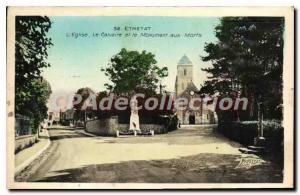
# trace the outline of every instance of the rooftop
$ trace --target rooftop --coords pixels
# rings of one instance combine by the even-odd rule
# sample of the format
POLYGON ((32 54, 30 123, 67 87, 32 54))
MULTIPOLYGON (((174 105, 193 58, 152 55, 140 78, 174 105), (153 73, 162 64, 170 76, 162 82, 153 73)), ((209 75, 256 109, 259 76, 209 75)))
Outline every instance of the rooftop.
POLYGON ((178 96, 178 97, 189 96, 190 96, 190 92, 192 91, 196 93, 200 92, 199 91, 198 89, 193 82, 194 81, 190 81, 184 91, 181 92, 178 96))
POLYGON ((185 55, 179 60, 178 65, 192 65, 192 63, 189 58, 185 55))

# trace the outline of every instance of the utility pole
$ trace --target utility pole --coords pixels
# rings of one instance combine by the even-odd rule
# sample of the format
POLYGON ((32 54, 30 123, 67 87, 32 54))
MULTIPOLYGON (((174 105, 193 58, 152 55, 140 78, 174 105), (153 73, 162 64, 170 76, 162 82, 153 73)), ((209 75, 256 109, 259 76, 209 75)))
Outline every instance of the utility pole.
MULTIPOLYGON (((239 106, 236 112, 237 112, 237 121, 240 122, 239 108, 239 106)), ((237 99, 240 99, 241 93, 241 91, 238 91, 237 94, 237 99)))
POLYGON ((160 90, 160 94, 162 94, 162 86, 161 82, 159 86, 160 90))
POLYGON ((84 118, 84 123, 86 129, 86 123, 87 119, 86 108, 85 109, 84 118))
POLYGON ((263 131, 263 100, 261 96, 258 99, 257 106, 258 104, 258 120, 257 129, 258 127, 257 132, 257 136, 254 141, 255 145, 260 147, 264 147, 265 145, 265 139, 263 131))

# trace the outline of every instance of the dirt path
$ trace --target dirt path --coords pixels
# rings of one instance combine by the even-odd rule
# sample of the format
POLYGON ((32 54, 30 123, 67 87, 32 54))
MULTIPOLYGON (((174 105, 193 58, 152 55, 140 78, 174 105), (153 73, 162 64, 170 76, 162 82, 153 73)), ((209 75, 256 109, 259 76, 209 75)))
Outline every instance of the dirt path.
POLYGON ((272 163, 264 160, 254 155, 247 155, 241 154, 238 150, 240 145, 225 138, 215 132, 213 126, 196 126, 192 127, 186 127, 167 134, 150 137, 113 138, 105 137, 88 137, 75 131, 64 129, 53 129, 49 131, 52 142, 51 150, 46 160, 33 172, 31 176, 25 179, 26 181, 61 182, 149 182, 153 183, 164 182, 172 183, 181 182, 199 183, 218 182, 232 182, 236 183, 245 182, 281 182, 282 176, 280 168, 272 163))

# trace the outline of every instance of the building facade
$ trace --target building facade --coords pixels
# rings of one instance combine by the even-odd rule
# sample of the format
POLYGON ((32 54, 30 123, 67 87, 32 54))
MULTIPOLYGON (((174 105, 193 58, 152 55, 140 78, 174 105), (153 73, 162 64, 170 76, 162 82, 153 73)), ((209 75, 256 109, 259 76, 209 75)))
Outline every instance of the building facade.
POLYGON ((60 112, 50 111, 48 111, 48 126, 55 125, 53 124, 58 124, 60 120, 60 112))
POLYGON ((177 67, 177 74, 175 84, 175 89, 176 99, 180 98, 184 98, 188 100, 188 103, 185 109, 177 109, 176 113, 179 120, 180 124, 186 125, 199 124, 212 124, 216 122, 215 113, 208 107, 203 105, 204 99, 208 97, 204 96, 201 96, 198 89, 193 82, 193 65, 190 59, 185 55, 178 61, 177 67))

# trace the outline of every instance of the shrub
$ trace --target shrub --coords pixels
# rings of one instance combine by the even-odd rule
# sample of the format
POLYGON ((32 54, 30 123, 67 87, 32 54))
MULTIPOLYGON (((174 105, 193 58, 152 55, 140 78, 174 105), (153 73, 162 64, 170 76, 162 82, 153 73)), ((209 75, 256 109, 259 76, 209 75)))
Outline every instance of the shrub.
POLYGON ((264 137, 266 137, 267 141, 267 148, 276 153, 279 152, 283 154, 284 129, 282 126, 281 121, 274 120, 272 121, 267 121, 263 122, 264 133, 264 137))
MULTIPOLYGON (((218 127, 218 131, 227 137, 246 146, 251 145, 253 145, 254 139, 256 136, 257 138, 258 132, 257 121, 244 121, 240 122, 223 122, 219 123, 218 127)), ((280 121, 276 120, 271 120, 273 121, 263 121, 263 132, 264 136, 266 139, 266 144, 267 150, 277 153, 283 153, 283 128, 280 121)))
POLYGON ((60 119, 60 124, 64 126, 69 126, 70 125, 70 121, 68 120, 62 119, 61 121, 60 119))
POLYGON ((175 114, 174 116, 171 116, 167 119, 169 119, 167 123, 166 129, 169 131, 172 131, 177 129, 178 125, 178 118, 175 114))

